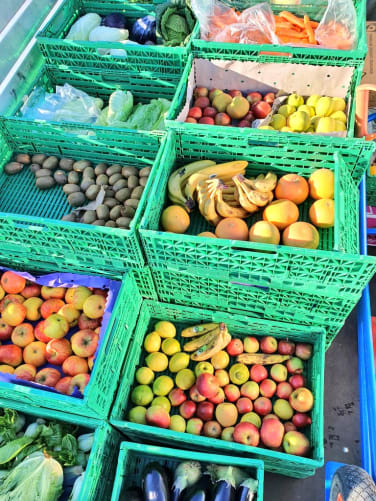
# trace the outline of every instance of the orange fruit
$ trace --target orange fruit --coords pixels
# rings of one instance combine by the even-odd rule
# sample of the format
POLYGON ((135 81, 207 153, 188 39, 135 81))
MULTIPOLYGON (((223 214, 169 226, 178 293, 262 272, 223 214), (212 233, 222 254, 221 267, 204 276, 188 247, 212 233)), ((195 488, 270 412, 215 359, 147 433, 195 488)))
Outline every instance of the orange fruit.
POLYGON ((263 213, 263 219, 275 225, 278 229, 282 230, 293 223, 297 222, 299 215, 299 211, 297 205, 293 202, 289 200, 283 199, 274 201, 266 207, 263 213))
POLYGON ((334 174, 331 170, 323 168, 315 171, 310 177, 308 183, 309 183, 310 195, 314 200, 323 199, 334 199, 334 174))
POLYGON ((204 232, 203 232, 199 234, 198 235, 198 236, 210 238, 217 238, 215 234, 211 232, 206 231, 204 232))
POLYGON ((305 248, 312 249, 317 249, 319 242, 319 234, 317 230, 314 226, 309 223, 303 222, 295 222, 286 228, 283 233, 282 238, 283 244, 289 246, 305 248))
POLYGON ((279 244, 280 240, 280 233, 277 227, 273 224, 267 221, 258 221, 250 228, 249 233, 249 240, 252 242, 264 243, 275 244, 279 244))
POLYGON ((304 202, 307 198, 309 194, 309 187, 307 181, 302 177, 296 174, 286 174, 280 178, 277 184, 275 191, 275 199, 286 199, 291 201, 298 205, 304 202))
POLYGON ((228 239, 233 240, 240 240, 247 241, 249 234, 247 225, 241 218, 229 217, 231 218, 226 218, 220 221, 216 228, 215 233, 218 238, 228 239))
POLYGON ((313 203, 309 211, 309 217, 312 223, 316 226, 320 228, 329 228, 334 226, 335 209, 334 205, 334 201, 331 199, 319 199, 313 203))
POLYGON ((183 234, 188 228, 190 224, 190 219, 188 214, 181 206, 173 205, 166 208, 163 212, 161 218, 161 223, 164 230, 168 232, 183 234))

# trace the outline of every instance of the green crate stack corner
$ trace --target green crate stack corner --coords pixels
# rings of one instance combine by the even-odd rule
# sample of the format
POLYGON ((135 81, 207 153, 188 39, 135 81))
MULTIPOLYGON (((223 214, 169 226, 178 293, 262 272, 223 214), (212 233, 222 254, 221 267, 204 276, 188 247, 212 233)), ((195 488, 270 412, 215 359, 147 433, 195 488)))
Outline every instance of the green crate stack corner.
MULTIPOLYGON (((62 68, 67 67, 74 67, 86 70, 101 69, 116 75, 141 72, 150 72, 167 81, 178 83, 183 71, 191 50, 191 37, 185 46, 180 47, 170 47, 162 45, 151 46, 147 45, 132 46, 114 42, 89 42, 64 40, 73 23, 82 15, 91 12, 103 15, 115 12, 123 13, 131 23, 144 16, 155 13, 156 3, 126 3, 122 0, 112 0, 103 2, 99 0, 65 0, 51 20, 38 34, 37 39, 40 49, 46 60, 47 64, 62 68), (98 53, 98 48, 111 49, 121 49, 126 51, 126 57, 118 56, 102 55, 98 53)), ((197 36, 199 29, 197 23, 193 32, 197 36)))
MULTIPOLYGON (((119 141, 115 146, 104 145, 99 139, 65 134, 53 131, 48 134, 48 140, 43 132, 39 134, 37 125, 34 134, 25 132, 10 133, 2 129, 3 136, 0 140, 1 163, 0 168, 0 241, 3 255, 26 254, 40 261, 54 261, 62 266, 64 262, 76 269, 115 276, 121 276, 132 268, 138 269, 140 274, 147 264, 137 230, 156 172, 155 166, 163 150, 144 149, 142 144, 131 147, 127 144, 121 144, 121 133, 118 137, 119 141), (128 230, 61 221, 61 217, 73 210, 69 205, 65 194, 60 186, 42 192, 36 187, 33 173, 27 167, 19 175, 9 176, 3 172, 3 167, 15 153, 28 153, 32 154, 40 152, 63 157, 89 160, 95 163, 119 163, 123 165, 132 165, 138 168, 151 167, 151 173, 134 218, 128 230)), ((149 275, 146 279, 146 289, 147 282, 152 283, 149 275)))
POLYGON ((81 491, 77 501, 100 500, 110 500, 115 476, 117 461, 117 454, 120 445, 121 435, 112 427, 107 423, 96 419, 74 415, 66 412, 66 408, 61 411, 34 406, 31 404, 20 401, 17 402, 8 400, 2 395, 0 399, 0 408, 11 408, 25 415, 25 417, 30 419, 41 418, 48 420, 59 421, 81 427, 84 432, 94 432, 94 441, 86 469, 81 491))
POLYGON ((218 454, 222 453, 237 456, 246 456, 264 461, 265 470, 298 478, 314 475, 316 469, 321 467, 324 461, 323 436, 323 394, 325 331, 321 328, 266 321, 244 316, 169 304, 145 300, 141 309, 131 348, 125 360, 119 389, 110 418, 110 423, 132 440, 141 443, 148 442, 173 447, 198 450, 218 454), (152 329, 155 322, 160 319, 168 320, 176 324, 178 329, 197 323, 206 322, 225 322, 231 334, 242 337, 248 334, 257 335, 272 335, 278 338, 288 337, 292 340, 313 343, 313 356, 307 365, 307 379, 315 397, 315 405, 312 412, 312 425, 308 431, 313 450, 311 458, 304 458, 260 448, 254 448, 231 442, 201 436, 197 436, 129 422, 127 420, 130 392, 133 385, 135 369, 143 362, 142 353, 144 335, 152 329))
POLYGON ((376 176, 371 176, 368 171, 366 178, 366 199, 367 205, 372 206, 376 206, 376 176))
MULTIPOLYGON (((268 57, 268 61, 273 62, 300 63, 333 65, 346 66, 355 66, 362 69, 367 52, 366 27, 365 23, 366 15, 366 0, 354 0, 354 5, 357 17, 356 29, 357 37, 356 47, 351 50, 344 50, 267 44, 242 44, 201 41, 199 32, 194 34, 192 44, 192 51, 195 57, 200 57, 208 59, 248 60, 266 53, 274 53, 268 57)), ((282 2, 273 2, 270 6, 275 14, 286 10, 300 17, 307 15, 314 21, 320 21, 328 4, 327 0, 302 0, 296 5, 287 5, 282 2)), ((259 3, 259 0, 240 0, 231 2, 231 6, 240 11, 259 3)))
POLYGON ((201 304, 212 308, 219 307, 225 310, 235 309, 269 318, 271 314, 278 315, 277 320, 287 319, 319 325, 325 319, 325 326, 328 330, 328 347, 344 322, 344 310, 349 314, 358 301, 363 289, 376 271, 376 258, 359 255, 358 238, 358 213, 359 193, 341 155, 312 155, 293 144, 282 148, 248 145, 246 138, 228 137, 226 141, 219 137, 217 142, 202 140, 200 146, 196 143, 191 147, 192 136, 185 133, 174 134, 169 131, 161 162, 140 227, 140 231, 148 262, 153 274, 160 300, 197 305, 201 304), (327 167, 335 172, 336 225, 333 230, 321 232, 321 247, 317 250, 303 249, 278 245, 258 244, 197 237, 198 233, 212 229, 198 213, 191 216, 190 234, 179 235, 160 231, 160 215, 167 202, 167 183, 171 171, 181 165, 201 158, 210 158, 219 162, 244 159, 250 161, 250 171, 258 173, 276 169, 280 172, 293 172, 308 177, 316 168, 327 167), (332 317, 327 314, 328 306, 332 317))
MULTIPOLYGON (((128 273, 123 279, 104 335, 96 357, 88 386, 84 390, 83 398, 77 398, 46 390, 20 385, 10 382, 0 381, 0 388, 1 398, 14 402, 21 401, 26 405, 41 407, 64 412, 68 409, 70 413, 99 419, 106 419, 109 415, 111 407, 116 395, 120 379, 121 367, 126 353, 130 345, 142 302, 142 298, 139 292, 132 274, 128 273)), ((38 269, 28 267, 27 271, 38 274, 38 269)), ((12 269, 16 271, 23 267, 18 265, 12 269)))
POLYGON ((122 442, 120 446, 120 450, 114 485, 112 493, 111 501, 120 501, 123 485, 127 487, 134 486, 141 486, 143 469, 151 462, 156 462, 164 468, 169 468, 173 471, 182 461, 197 461, 201 463, 203 472, 205 465, 215 464, 219 465, 239 467, 251 477, 258 481, 257 494, 253 499, 256 501, 263 501, 264 467, 262 461, 246 458, 240 458, 189 451, 184 450, 180 450, 143 444, 137 444, 129 442, 122 442))
MULTIPOLYGON (((351 66, 352 72, 351 84, 347 94, 350 103, 347 138, 316 134, 293 133, 251 128, 226 127, 214 125, 195 124, 177 121, 176 119, 185 102, 187 90, 187 82, 195 60, 191 54, 176 92, 172 105, 168 111, 166 123, 168 129, 172 129, 183 135, 189 135, 193 143, 200 145, 203 141, 224 142, 234 140, 236 144, 240 142, 246 143, 248 140, 248 145, 266 145, 289 149, 292 145, 296 148, 302 147, 302 150, 309 154, 316 151, 321 158, 325 156, 332 155, 334 151, 339 151, 344 157, 353 178, 357 185, 368 168, 371 157, 375 149, 375 145, 362 138, 353 138, 353 133, 355 122, 355 89, 360 84, 362 76, 361 68, 351 66)), ((260 57, 249 58, 248 61, 257 62, 262 66, 263 63, 275 63, 270 56, 258 56, 260 57)), ((325 66, 322 62, 317 62, 316 65, 325 66)), ((302 60, 298 65, 307 64, 302 60)), ((328 68, 328 78, 330 73, 328 68)))

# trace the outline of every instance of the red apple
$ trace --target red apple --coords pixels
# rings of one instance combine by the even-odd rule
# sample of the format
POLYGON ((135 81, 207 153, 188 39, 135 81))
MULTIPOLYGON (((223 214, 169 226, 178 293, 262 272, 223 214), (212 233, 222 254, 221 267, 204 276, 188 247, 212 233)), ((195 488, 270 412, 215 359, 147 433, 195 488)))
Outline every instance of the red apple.
POLYGON ((259 385, 254 381, 248 381, 241 386, 240 391, 241 395, 245 397, 252 399, 250 400, 255 400, 257 399, 259 395, 260 389, 259 385))
POLYGON ((223 387, 229 384, 229 375, 227 371, 223 369, 217 369, 214 374, 217 378, 221 387, 223 387))
POLYGON ((251 367, 250 374, 250 378, 251 380, 257 382, 255 383, 259 383, 263 380, 266 379, 268 375, 267 371, 265 367, 261 365, 256 364, 251 367))
POLYGON ((168 428, 170 424, 170 416, 166 409, 160 406, 152 406, 147 409, 145 416, 146 421, 148 425, 155 426, 163 428, 168 428))
POLYGON ((179 388, 173 388, 175 389, 171 390, 168 396, 172 406, 175 407, 180 406, 187 398, 183 390, 179 388))
POLYGON ((82 312, 78 320, 78 326, 80 330, 91 329, 89 330, 94 330, 98 327, 99 327, 101 323, 101 319, 92 319, 88 317, 83 313, 82 312))
POLYGON ((287 382, 282 382, 277 385, 276 394, 278 398, 283 399, 288 399, 293 390, 293 387, 287 382))
POLYGON ((85 329, 77 332, 72 336, 70 340, 73 351, 75 355, 86 358, 92 356, 95 352, 97 348, 98 342, 98 335, 93 331, 89 329, 85 329))
POLYGON ((214 412, 214 404, 208 401, 203 401, 205 402, 200 402, 197 407, 196 414, 196 416, 204 421, 209 421, 212 419, 214 412))
POLYGON ((271 398, 275 395, 277 385, 276 385, 275 381, 274 381, 270 379, 264 379, 260 384, 260 394, 265 397, 271 398))
POLYGON ((47 343, 51 340, 56 338, 49 337, 44 334, 44 320, 39 322, 38 323, 35 327, 34 332, 35 338, 42 342, 47 343))
POLYGON ((227 126, 231 124, 231 119, 227 113, 221 112, 222 113, 217 113, 217 115, 215 117, 215 124, 221 126, 227 126))
POLYGON ((256 447, 258 446, 260 437, 259 431, 255 425, 249 422, 241 422, 235 426, 233 434, 233 438, 235 442, 256 447))
POLYGON ((236 356, 241 354, 244 350, 243 341, 242 343, 241 339, 237 339, 235 338, 230 341, 226 348, 227 351, 230 356, 236 356))
POLYGON ((252 402, 249 398, 245 397, 242 397, 237 400, 236 405, 239 414, 245 414, 252 411, 253 410, 253 406, 252 402))
POLYGON ((260 348, 263 353, 270 354, 274 353, 277 351, 278 345, 277 341, 274 337, 270 336, 264 336, 260 341, 260 348))
POLYGON ((216 405, 220 404, 220 403, 224 402, 225 398, 225 396, 224 392, 222 388, 219 388, 218 391, 215 396, 207 400, 216 405))
POLYGON ((56 365, 62 365, 67 358, 72 355, 72 352, 70 343, 67 339, 63 338, 61 339, 52 339, 47 343, 46 350, 46 358, 48 363, 56 365))
POLYGON ((263 443, 266 447, 273 448, 279 447, 281 446, 284 434, 284 427, 282 423, 275 418, 265 420, 264 418, 260 431, 260 436, 263 443))
POLYGON ((206 107, 210 106, 210 101, 208 97, 205 97, 201 96, 196 99, 194 103, 194 107, 198 107, 202 109, 206 108, 206 107))
POLYGON ((180 405, 179 410, 180 415, 185 419, 190 419, 195 414, 196 410, 196 404, 192 401, 186 400, 180 405))
POLYGON ((262 100, 262 95, 258 92, 250 92, 246 97, 249 102, 251 105, 256 103, 262 100))
POLYGON ((193 402, 200 402, 204 401, 206 397, 202 396, 199 392, 197 388, 196 384, 192 386, 189 391, 189 396, 193 402))
POLYGON ((224 387, 224 391, 226 398, 229 402, 234 402, 238 400, 240 396, 240 392, 238 387, 237 386, 233 384, 229 384, 224 387))
POLYGON ((63 377, 56 383, 55 388, 58 391, 66 395, 69 395, 69 389, 71 385, 72 377, 63 377))
POLYGON ((288 380, 287 379, 288 374, 287 369, 283 364, 275 364, 271 367, 270 371, 270 375, 272 379, 278 383, 288 380))
POLYGON ((242 92, 238 90, 231 90, 229 91, 228 92, 228 93, 231 97, 242 96, 242 92))
POLYGON ((290 431, 296 431, 297 429, 295 425, 291 422, 285 422, 284 425, 285 433, 288 433, 290 431))
POLYGON ((295 352, 296 356, 303 360, 307 360, 311 358, 312 354, 312 345, 305 343, 297 343, 295 352))
POLYGON ((192 117, 193 118, 198 119, 202 117, 202 112, 201 108, 197 107, 192 107, 189 111, 188 113, 188 117, 192 117))
POLYGON ((208 117, 215 118, 218 112, 217 111, 214 107, 208 106, 203 111, 203 117, 208 117))
POLYGON ((218 379, 214 375, 207 373, 203 373, 198 376, 196 382, 197 389, 200 394, 206 398, 214 398, 220 388, 218 379))
POLYGON ((278 343, 278 353, 282 355, 293 355, 295 350, 295 345, 293 342, 285 340, 280 340, 278 343))
POLYGON ((286 365, 287 369, 290 374, 301 374, 303 371, 304 367, 303 363, 301 359, 296 357, 292 357, 291 359, 287 360, 286 365))
POLYGON ((309 426, 312 422, 311 417, 304 413, 297 413, 292 417, 292 421, 296 428, 303 428, 309 426))
POLYGON ((253 105, 251 110, 254 115, 256 119, 262 119, 266 117, 270 112, 271 110, 271 105, 264 101, 260 101, 253 105))
POLYGON ((266 416, 267 414, 271 413, 272 409, 272 403, 270 399, 265 397, 258 397, 254 402, 254 408, 255 412, 262 416, 266 416))
POLYGON ((47 367, 47 368, 42 369, 36 374, 35 378, 35 382, 44 385, 51 387, 55 387, 57 383, 61 378, 61 375, 59 371, 55 369, 47 367))
POLYGON ((33 297, 37 297, 40 295, 41 291, 41 286, 37 284, 33 283, 28 283, 21 292, 20 294, 26 299, 33 297))
POLYGON ((185 121, 185 123, 196 123, 196 124, 198 123, 196 119, 192 117, 187 117, 185 121))
POLYGON ((293 389, 296 389, 304 386, 306 381, 305 380, 304 376, 300 374, 295 374, 297 375, 294 375, 289 378, 289 382, 293 389))
POLYGON ((253 113, 251 112, 253 111, 249 111, 244 117, 243 120, 246 120, 252 123, 255 119, 255 117, 253 113))
POLYGON ((249 120, 247 120, 242 119, 244 120, 239 121, 238 126, 238 127, 243 128, 247 128, 251 127, 251 122, 247 121, 249 120))
POLYGON ((246 337, 245 337, 243 342, 244 346, 244 351, 248 353, 257 353, 259 349, 259 344, 258 339, 252 336, 248 336, 246 337))
POLYGON ((193 94, 195 98, 203 97, 207 97, 209 93, 208 89, 205 87, 196 87, 193 94))
POLYGON ((283 448, 286 453, 295 455, 300 456, 306 456, 310 449, 310 443, 307 437, 303 434, 297 431, 290 431, 285 434, 283 441, 283 448))
POLYGON ((268 104, 273 105, 275 98, 275 94, 272 92, 268 92, 270 93, 265 94, 263 98, 263 101, 267 102, 268 104))
POLYGON ((309 389, 302 387, 295 390, 291 394, 289 398, 289 402, 291 406, 295 411, 303 413, 311 410, 313 406, 314 402, 314 398, 312 393, 309 389))
POLYGON ((201 118, 198 121, 199 124, 212 125, 216 124, 215 123, 214 119, 211 117, 206 116, 201 118))
POLYGON ((10 340, 11 336, 13 330, 13 327, 7 324, 4 320, 0 319, 0 341, 10 340))
POLYGON ((211 89, 209 92, 209 97, 210 101, 214 101, 212 100, 218 95, 223 93, 223 91, 215 88, 216 89, 211 89))
POLYGON ((203 430, 203 434, 208 437, 216 438, 220 437, 222 432, 222 428, 220 424, 216 421, 210 420, 212 421, 207 421, 204 425, 203 430))

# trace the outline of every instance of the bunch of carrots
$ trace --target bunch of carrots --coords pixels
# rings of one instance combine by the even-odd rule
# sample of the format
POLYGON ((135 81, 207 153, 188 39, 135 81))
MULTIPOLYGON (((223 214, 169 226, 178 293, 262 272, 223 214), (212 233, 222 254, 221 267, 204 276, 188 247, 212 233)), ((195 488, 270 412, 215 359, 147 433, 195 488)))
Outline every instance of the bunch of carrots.
POLYGON ((286 44, 290 43, 297 44, 303 44, 318 45, 315 36, 315 31, 319 23, 311 20, 306 14, 302 19, 287 11, 283 11, 274 16, 276 27, 275 31, 280 41, 286 44))

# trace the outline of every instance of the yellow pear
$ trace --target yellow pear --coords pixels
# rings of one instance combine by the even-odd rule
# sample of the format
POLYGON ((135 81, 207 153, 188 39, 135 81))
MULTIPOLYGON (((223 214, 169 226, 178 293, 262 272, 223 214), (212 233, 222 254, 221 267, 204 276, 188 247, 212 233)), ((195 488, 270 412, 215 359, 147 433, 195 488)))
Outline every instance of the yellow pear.
POLYGON ((320 95, 311 95, 313 96, 309 96, 306 100, 306 102, 305 104, 312 107, 316 107, 316 105, 318 101, 321 97, 320 95))
POLYGON ((330 115, 330 117, 336 120, 338 120, 344 123, 345 124, 347 123, 347 119, 346 114, 342 111, 336 111, 330 115))
POLYGON ((328 117, 323 117, 318 121, 316 129, 317 134, 318 133, 330 133, 335 131, 336 129, 335 119, 328 117))
POLYGON ((322 117, 329 117, 332 112, 333 112, 332 103, 332 99, 329 97, 321 97, 318 101, 315 108, 316 110, 316 115, 318 115, 322 117))
POLYGON ((271 126, 262 126, 258 127, 258 129, 274 130, 276 130, 271 126))
POLYGON ((280 131, 283 132, 293 132, 293 131, 289 126, 285 126, 281 128, 280 131))
POLYGON ((303 132, 307 130, 310 126, 311 121, 310 120, 310 116, 304 111, 297 111, 288 117, 287 125, 294 131, 297 132, 303 132))
POLYGON ((306 105, 302 105, 298 107, 298 111, 304 111, 310 115, 311 117, 315 116, 315 110, 312 106, 306 105))
POLYGON ((287 104, 293 106, 297 108, 305 103, 303 97, 296 94, 292 94, 288 97, 287 104))
POLYGON ((316 131, 317 125, 319 121, 322 117, 318 116, 315 116, 311 118, 311 125, 316 131))
POLYGON ((279 130, 286 125, 286 117, 278 113, 272 116, 271 125, 274 129, 279 130))
POLYGON ((296 111, 296 107, 286 104, 287 105, 282 105, 278 110, 278 114, 280 114, 286 117, 286 118, 290 115, 296 111))
POLYGON ((335 120, 335 131, 346 131, 346 124, 339 120, 335 120))
POLYGON ((333 107, 333 111, 344 111, 346 107, 346 103, 344 99, 343 98, 335 97, 333 98, 332 99, 333 107))

